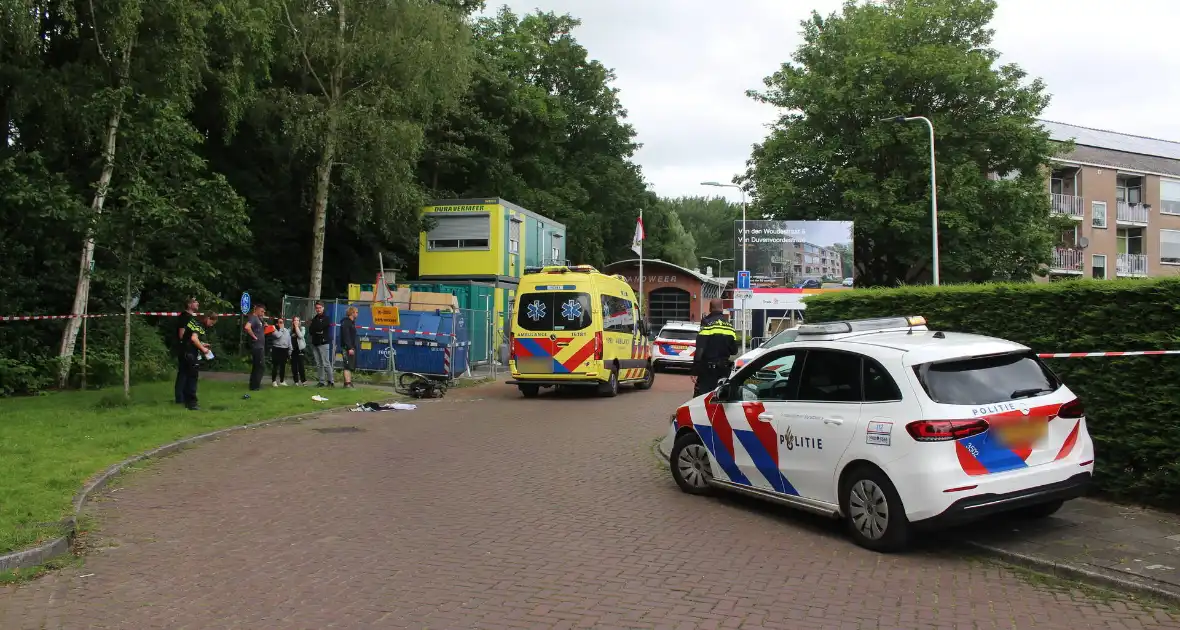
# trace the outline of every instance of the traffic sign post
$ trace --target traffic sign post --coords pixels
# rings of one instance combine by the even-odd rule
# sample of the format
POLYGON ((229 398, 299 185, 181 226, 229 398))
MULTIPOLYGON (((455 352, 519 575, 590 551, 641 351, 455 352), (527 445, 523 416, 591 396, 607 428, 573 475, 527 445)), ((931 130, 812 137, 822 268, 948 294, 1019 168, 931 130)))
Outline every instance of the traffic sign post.
POLYGON ((751 273, 747 270, 742 270, 737 273, 737 278, 736 289, 740 291, 747 291, 751 290, 751 273))
POLYGON ((248 292, 243 292, 240 299, 240 311, 242 315, 248 315, 251 305, 251 298, 248 292))
POLYGON ((741 314, 742 350, 744 354, 746 344, 746 337, 748 333, 749 325, 749 315, 747 301, 753 297, 751 278, 751 274, 749 270, 742 270, 737 272, 736 282, 736 286, 734 294, 735 299, 741 302, 741 314))

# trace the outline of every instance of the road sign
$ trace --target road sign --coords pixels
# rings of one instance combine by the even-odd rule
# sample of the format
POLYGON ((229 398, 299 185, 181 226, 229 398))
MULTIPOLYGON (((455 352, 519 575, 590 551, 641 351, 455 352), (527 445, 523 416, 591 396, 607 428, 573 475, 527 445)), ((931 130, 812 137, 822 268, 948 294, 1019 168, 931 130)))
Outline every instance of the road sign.
POLYGON ((374 324, 378 326, 400 326, 400 314, 397 307, 389 306, 373 306, 371 310, 374 324))
POLYGON ((736 289, 741 290, 751 290, 751 273, 747 270, 737 272, 737 278, 736 289))
POLYGON ((740 300, 748 300, 753 298, 753 291, 750 289, 739 289, 734 291, 734 295, 735 299, 740 300))
POLYGON ((249 311, 251 306, 251 300, 250 296, 248 292, 243 292, 240 299, 240 310, 243 315, 247 315, 249 311))

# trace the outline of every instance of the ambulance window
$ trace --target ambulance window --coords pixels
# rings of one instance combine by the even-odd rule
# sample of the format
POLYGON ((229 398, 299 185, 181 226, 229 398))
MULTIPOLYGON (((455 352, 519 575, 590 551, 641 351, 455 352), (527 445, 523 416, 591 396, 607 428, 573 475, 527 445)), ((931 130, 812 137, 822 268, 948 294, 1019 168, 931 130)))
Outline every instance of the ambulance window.
POLYGON ((633 333, 636 319, 633 305, 629 300, 604 294, 602 298, 603 324, 604 331, 610 332, 633 333))
POLYGON ((592 321, 591 299, 588 293, 568 292, 546 292, 544 293, 524 293, 517 297, 519 308, 517 322, 519 328, 529 331, 575 331, 587 328, 592 321))

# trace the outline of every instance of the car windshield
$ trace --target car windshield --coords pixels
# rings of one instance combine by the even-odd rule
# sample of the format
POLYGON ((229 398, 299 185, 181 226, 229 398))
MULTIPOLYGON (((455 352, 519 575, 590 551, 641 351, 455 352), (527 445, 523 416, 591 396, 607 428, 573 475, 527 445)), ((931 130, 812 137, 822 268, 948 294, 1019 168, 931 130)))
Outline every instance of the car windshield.
POLYGON ((1030 351, 922 364, 914 368, 925 391, 934 402, 945 404, 964 405, 982 405, 1019 399, 1056 391, 1062 385, 1058 378, 1030 351))
POLYGON ((795 341, 799 330, 789 329, 780 332, 770 338, 759 347, 762 349, 768 349, 776 347, 795 341))
POLYGON ((685 341, 691 341, 695 340, 698 333, 693 330, 663 328, 657 336, 662 339, 685 341))

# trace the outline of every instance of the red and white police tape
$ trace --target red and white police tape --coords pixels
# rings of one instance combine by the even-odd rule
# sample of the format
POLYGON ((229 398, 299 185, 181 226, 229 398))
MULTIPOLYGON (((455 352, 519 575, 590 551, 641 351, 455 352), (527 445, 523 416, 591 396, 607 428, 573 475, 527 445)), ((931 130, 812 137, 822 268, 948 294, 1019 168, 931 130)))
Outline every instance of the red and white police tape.
POLYGON ((1105 352, 1071 353, 1040 353, 1037 357, 1044 358, 1083 358, 1106 357, 1143 356, 1168 355, 1173 355, 1180 354, 1180 350, 1159 350, 1155 351, 1129 351, 1121 352, 1117 351, 1105 352))
MULTIPOLYGON (((0 322, 13 321, 28 321, 59 320, 81 318, 124 317, 124 313, 112 314, 60 315, 12 316, 0 316, 0 322)), ((356 326, 358 329, 406 334, 440 337, 454 337, 454 335, 441 333, 384 327, 378 327, 356 326)), ((158 316, 175 317, 180 316, 182 312, 135 311, 130 315, 143 316, 158 316)), ((215 315, 220 318, 239 317, 240 313, 223 313, 215 315)), ((267 316, 263 319, 275 319, 275 316, 267 316)), ((339 323, 332 323, 331 326, 339 326, 339 323)))

